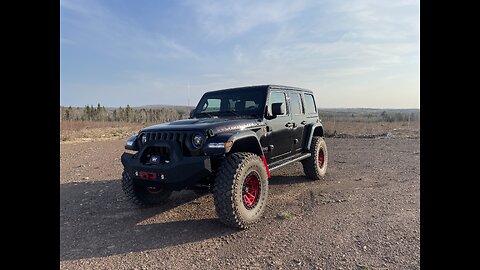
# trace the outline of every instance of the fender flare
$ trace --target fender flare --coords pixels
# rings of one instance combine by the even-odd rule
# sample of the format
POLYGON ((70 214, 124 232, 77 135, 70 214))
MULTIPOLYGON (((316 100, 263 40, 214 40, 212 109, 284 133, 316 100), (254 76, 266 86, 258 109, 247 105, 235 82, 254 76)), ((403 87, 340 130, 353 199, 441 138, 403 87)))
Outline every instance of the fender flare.
POLYGON ((310 129, 310 133, 308 139, 306 143, 307 143, 305 148, 308 150, 310 150, 311 143, 313 138, 313 136, 317 136, 324 137, 324 129, 322 124, 320 123, 316 123, 312 125, 310 129))
POLYGON ((261 157, 264 166, 267 174, 267 179, 270 179, 271 177, 270 171, 265 157, 260 143, 256 134, 256 133, 250 130, 241 131, 230 136, 228 140, 233 142, 233 146, 229 149, 225 149, 226 153, 245 152, 250 152, 256 154, 261 157))
POLYGON ((235 133, 229 137, 228 141, 232 141, 234 143, 230 149, 225 149, 225 153, 244 152, 251 152, 263 157, 263 151, 261 145, 255 132, 249 130, 246 130, 235 133))

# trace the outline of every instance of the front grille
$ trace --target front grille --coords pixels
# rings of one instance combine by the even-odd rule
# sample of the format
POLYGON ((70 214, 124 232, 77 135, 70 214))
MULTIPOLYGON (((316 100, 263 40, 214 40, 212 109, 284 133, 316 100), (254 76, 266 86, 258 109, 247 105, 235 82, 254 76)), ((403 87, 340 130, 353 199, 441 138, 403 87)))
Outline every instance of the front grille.
POLYGON ((178 143, 178 144, 184 153, 185 153, 187 140, 190 140, 191 138, 192 133, 186 132, 143 132, 143 133, 146 137, 146 142, 144 143, 143 143, 140 138, 140 145, 144 145, 145 143, 153 140, 156 141, 173 141, 178 143))

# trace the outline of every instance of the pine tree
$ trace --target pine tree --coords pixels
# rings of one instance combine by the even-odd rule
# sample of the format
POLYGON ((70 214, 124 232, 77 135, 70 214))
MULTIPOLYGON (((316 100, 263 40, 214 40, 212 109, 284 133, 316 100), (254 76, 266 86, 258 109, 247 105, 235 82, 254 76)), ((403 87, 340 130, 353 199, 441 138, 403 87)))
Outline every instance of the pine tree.
POLYGON ((128 122, 130 122, 131 114, 131 109, 129 105, 127 104, 126 110, 125 111, 125 115, 126 119, 124 119, 128 122))
POLYGON ((65 111, 65 116, 64 120, 70 120, 71 114, 70 116, 71 113, 69 109, 67 108, 65 111))

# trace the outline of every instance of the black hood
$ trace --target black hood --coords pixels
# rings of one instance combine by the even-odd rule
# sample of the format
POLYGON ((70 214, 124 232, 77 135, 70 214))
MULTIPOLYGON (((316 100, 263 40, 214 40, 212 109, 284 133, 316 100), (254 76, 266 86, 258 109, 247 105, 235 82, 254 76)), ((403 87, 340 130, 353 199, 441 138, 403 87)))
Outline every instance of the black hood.
POLYGON ((215 118, 201 118, 199 119, 191 119, 179 120, 175 121, 147 127, 142 130, 143 131, 151 132, 172 131, 205 131, 209 129, 213 130, 215 134, 230 131, 257 128, 266 124, 259 119, 255 119, 215 118))

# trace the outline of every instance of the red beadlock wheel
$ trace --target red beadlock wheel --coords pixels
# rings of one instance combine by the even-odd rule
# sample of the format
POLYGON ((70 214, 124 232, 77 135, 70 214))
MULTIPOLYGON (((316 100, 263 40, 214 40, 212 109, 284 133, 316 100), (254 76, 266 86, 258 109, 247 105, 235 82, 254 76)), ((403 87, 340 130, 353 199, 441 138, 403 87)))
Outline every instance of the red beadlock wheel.
POLYGON ((325 155, 323 149, 320 149, 319 152, 318 156, 318 160, 319 168, 322 169, 324 165, 325 157, 325 155))
POLYGON ((258 176, 253 172, 247 176, 242 189, 242 194, 243 202, 246 208, 249 209, 253 208, 258 202, 260 191, 260 184, 258 176))

